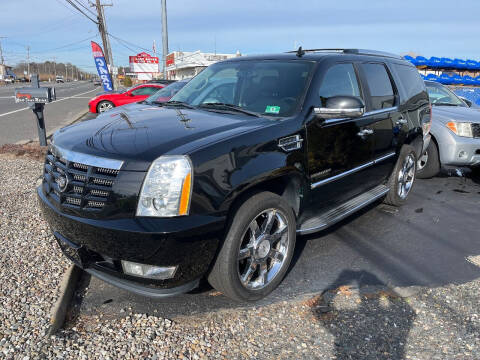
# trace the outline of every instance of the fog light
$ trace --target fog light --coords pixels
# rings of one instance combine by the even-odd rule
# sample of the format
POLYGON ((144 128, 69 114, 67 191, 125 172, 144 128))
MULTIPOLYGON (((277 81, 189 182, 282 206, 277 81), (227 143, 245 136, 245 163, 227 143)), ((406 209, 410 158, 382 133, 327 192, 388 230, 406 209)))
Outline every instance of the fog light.
POLYGON ((459 157, 461 158, 465 158, 467 157, 467 153, 464 151, 460 151, 459 153, 459 157))
POLYGON ((176 271, 177 266, 163 267, 156 266, 126 261, 122 260, 121 262, 124 273, 129 275, 147 278, 162 280, 169 279, 173 277, 176 271))

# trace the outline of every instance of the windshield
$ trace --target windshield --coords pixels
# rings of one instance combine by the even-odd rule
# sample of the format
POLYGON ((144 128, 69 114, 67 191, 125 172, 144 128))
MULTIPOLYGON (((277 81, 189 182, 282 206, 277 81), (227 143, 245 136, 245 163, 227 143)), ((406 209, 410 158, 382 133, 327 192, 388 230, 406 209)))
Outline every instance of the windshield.
POLYGON ((155 102, 163 102, 167 101, 174 95, 182 88, 185 86, 188 81, 178 81, 167 86, 156 92, 145 100, 146 103, 151 104, 155 102))
POLYGON ((177 93, 170 101, 185 103, 192 106, 199 106, 207 110, 214 111, 222 109, 214 105, 228 104, 233 106, 223 108, 227 111, 236 108, 255 114, 284 117, 292 115, 296 110, 306 89, 307 81, 313 68, 313 63, 305 61, 248 60, 217 63, 209 67, 194 78, 177 93))
POLYGON ((439 84, 426 83, 427 91, 432 105, 441 106, 439 105, 448 106, 457 106, 466 107, 466 104, 447 88, 439 84))

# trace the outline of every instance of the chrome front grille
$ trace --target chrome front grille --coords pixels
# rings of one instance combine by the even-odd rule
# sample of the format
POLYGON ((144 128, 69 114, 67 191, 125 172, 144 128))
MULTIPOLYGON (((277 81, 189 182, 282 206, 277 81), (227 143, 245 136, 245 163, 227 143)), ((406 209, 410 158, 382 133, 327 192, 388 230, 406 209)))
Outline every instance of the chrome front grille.
MULTIPOLYGON (((120 170, 97 166, 68 159, 62 155, 58 155, 54 149, 49 149, 46 158, 44 168, 44 188, 47 195, 56 202, 62 204, 62 206, 78 209, 97 211, 103 209, 111 199, 112 187, 120 170)), ((102 160, 96 157, 90 163, 97 163, 102 160)), ((82 158, 86 163, 88 160, 88 156, 82 154, 82 158)))

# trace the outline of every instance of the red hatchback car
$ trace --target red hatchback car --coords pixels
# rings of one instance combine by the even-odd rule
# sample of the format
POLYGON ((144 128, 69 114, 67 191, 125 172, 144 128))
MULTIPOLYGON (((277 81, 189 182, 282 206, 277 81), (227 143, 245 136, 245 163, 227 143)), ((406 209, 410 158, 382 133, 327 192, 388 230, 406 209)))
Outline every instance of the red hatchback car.
POLYGON ((144 84, 132 87, 128 89, 100 94, 96 96, 89 101, 89 111, 93 113, 101 113, 111 109, 114 107, 120 106, 131 103, 141 101, 166 86, 163 84, 144 84))

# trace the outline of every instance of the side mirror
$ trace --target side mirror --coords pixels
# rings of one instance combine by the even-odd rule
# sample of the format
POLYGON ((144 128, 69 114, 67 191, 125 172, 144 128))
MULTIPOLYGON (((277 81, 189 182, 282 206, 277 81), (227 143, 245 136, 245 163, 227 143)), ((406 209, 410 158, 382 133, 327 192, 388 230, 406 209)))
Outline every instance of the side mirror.
POLYGON ((362 99, 358 97, 352 96, 335 96, 326 99, 325 107, 314 108, 314 112, 316 116, 322 119, 349 118, 354 118, 359 117, 363 115, 365 110, 365 105, 362 99))

